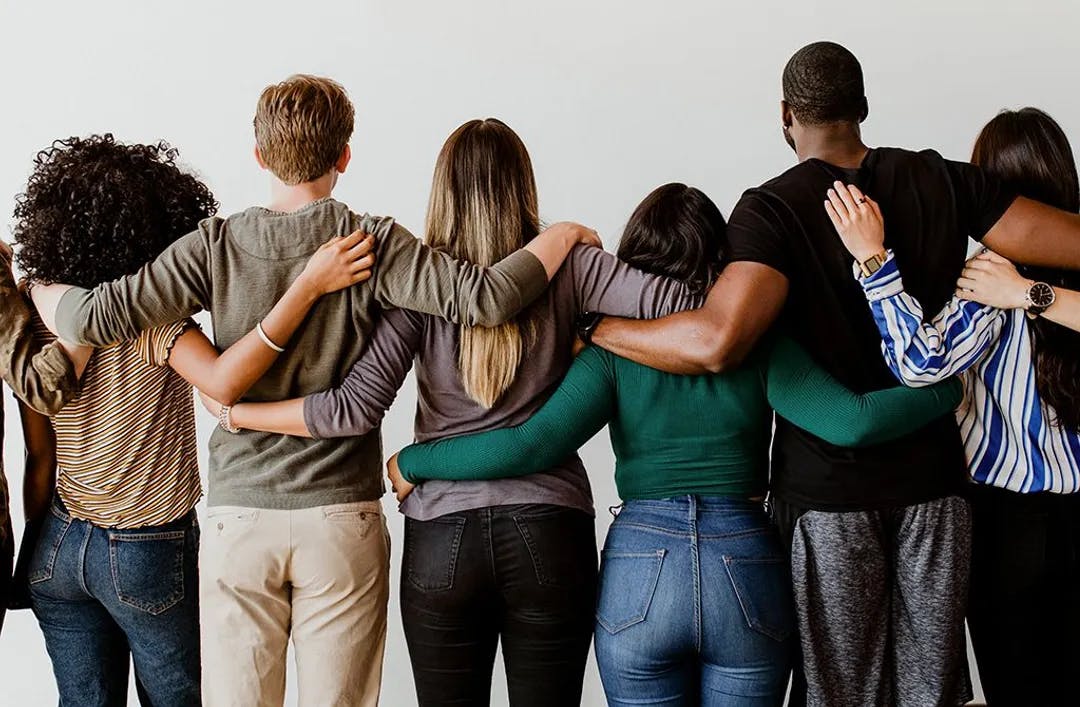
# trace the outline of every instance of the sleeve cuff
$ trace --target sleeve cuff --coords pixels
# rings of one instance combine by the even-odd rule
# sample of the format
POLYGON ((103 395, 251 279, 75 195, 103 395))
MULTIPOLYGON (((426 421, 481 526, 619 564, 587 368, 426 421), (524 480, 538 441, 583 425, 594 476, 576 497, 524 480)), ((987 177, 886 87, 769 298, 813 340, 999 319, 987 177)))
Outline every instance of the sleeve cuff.
POLYGON ((546 289, 548 285, 547 271, 542 262, 528 250, 520 249, 505 258, 496 266, 514 280, 518 287, 521 297, 521 308, 536 300, 546 289))
POLYGON ((57 307, 55 323, 61 338, 67 341, 82 345, 87 343, 83 335, 78 318, 79 309, 90 294, 88 290, 77 287, 73 287, 63 294, 57 307))
POLYGON ((410 470, 411 464, 414 460, 417 444, 412 444, 402 449, 398 454, 397 462, 399 471, 402 477, 411 484, 415 485, 419 484, 421 480, 417 478, 410 470))
POLYGON ((863 277, 857 263, 853 265, 853 273, 863 288, 868 301, 873 302, 895 296, 903 292, 904 288, 902 278, 893 251, 887 250, 887 257, 885 262, 879 270, 867 277, 863 277))
POLYGON ((318 440, 325 438, 319 428, 319 411, 316 406, 317 398, 318 394, 313 394, 303 397, 303 410, 304 424, 312 438, 318 440))

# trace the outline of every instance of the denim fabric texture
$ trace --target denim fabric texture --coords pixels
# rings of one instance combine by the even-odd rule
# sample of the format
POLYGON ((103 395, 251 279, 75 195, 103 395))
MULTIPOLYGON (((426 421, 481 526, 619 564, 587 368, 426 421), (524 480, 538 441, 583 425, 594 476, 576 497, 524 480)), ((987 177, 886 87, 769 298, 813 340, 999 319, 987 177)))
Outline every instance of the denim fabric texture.
POLYGON ((165 525, 123 530, 102 528, 68 515, 60 500, 55 501, 45 519, 28 570, 32 607, 42 629, 64 707, 106 707, 127 704, 129 660, 134 660, 136 685, 142 705, 188 707, 201 704, 197 560, 200 533, 194 511, 165 525))
POLYGON ((670 499, 629 501, 622 508, 608 532, 601 563, 595 637, 596 656, 609 705, 716 705, 752 707, 783 704, 796 625, 787 556, 761 503, 727 498, 683 496, 670 499))
POLYGON ((449 514, 427 521, 407 518, 401 586, 401 603, 404 627, 420 705, 489 705, 496 648, 501 641, 511 707, 566 707, 579 705, 593 624, 597 564, 594 518, 578 509, 540 504, 489 507, 449 514))

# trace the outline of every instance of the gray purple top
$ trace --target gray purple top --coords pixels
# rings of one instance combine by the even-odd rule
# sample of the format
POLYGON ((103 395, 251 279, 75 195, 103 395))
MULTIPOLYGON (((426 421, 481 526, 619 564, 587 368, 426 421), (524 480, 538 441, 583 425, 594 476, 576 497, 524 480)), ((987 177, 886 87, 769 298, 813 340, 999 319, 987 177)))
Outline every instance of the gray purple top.
MULTIPOLYGON (((692 294, 684 284, 637 270, 600 249, 579 247, 574 250, 543 296, 532 306, 537 328, 513 384, 490 410, 473 401, 464 390, 457 361, 458 326, 437 317, 400 309, 385 310, 369 345, 339 387, 305 397, 305 423, 312 435, 321 438, 366 434, 379 425, 415 360, 419 392, 414 437, 422 442, 519 425, 533 415, 554 392, 573 361, 572 348, 578 314, 589 310, 623 317, 654 318, 701 305, 703 297, 692 294)), ((516 478, 464 481, 426 481, 402 503, 402 511, 412 519, 427 520, 454 512, 499 505, 537 503, 557 505, 593 513, 591 489, 580 458, 574 452, 548 470, 516 478)))

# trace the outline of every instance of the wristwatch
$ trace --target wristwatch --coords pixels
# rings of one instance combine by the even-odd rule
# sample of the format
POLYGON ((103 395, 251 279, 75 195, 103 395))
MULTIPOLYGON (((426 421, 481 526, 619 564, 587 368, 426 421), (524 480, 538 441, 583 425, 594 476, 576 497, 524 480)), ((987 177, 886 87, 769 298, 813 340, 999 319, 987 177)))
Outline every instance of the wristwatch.
POLYGON ((591 345, 593 333, 605 315, 598 312, 585 312, 580 315, 577 321, 577 333, 580 339, 585 343, 591 345))
POLYGON ((863 277, 869 277, 881 269, 884 265, 888 257, 887 251, 882 251, 859 263, 859 269, 863 277))
POLYGON ((1040 315, 1056 302, 1056 292, 1050 285, 1044 282, 1033 282, 1028 288, 1025 294, 1026 307, 1028 314, 1034 317, 1040 315))

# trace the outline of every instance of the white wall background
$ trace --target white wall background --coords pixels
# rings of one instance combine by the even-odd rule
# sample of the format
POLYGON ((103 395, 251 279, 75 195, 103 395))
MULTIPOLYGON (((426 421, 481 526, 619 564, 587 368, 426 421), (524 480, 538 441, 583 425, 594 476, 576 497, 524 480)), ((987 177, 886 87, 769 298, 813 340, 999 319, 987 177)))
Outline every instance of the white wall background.
MULTIPOLYGON (((980 126, 1003 106, 1039 105, 1057 118, 1072 135, 1080 131, 1075 48, 1080 6, 1075 0, 910 0, 904 3, 758 0, 752 3, 699 0, 549 0, 531 3, 432 0, 165 2, 0 0, 0 207, 4 236, 36 150, 63 136, 109 131, 125 141, 169 140, 214 189, 226 214, 265 200, 268 183, 252 159, 251 117, 260 88, 297 71, 331 75, 348 87, 358 110, 352 165, 336 194, 356 209, 391 214, 419 233, 435 154, 450 131, 469 117, 499 116, 518 131, 531 150, 539 180, 542 212, 547 221, 574 219, 597 227, 611 247, 636 202, 657 184, 678 179, 702 188, 728 213, 741 191, 787 168, 794 158, 780 138, 777 103, 781 68, 794 49, 817 39, 832 39, 848 45, 863 61, 871 110, 865 133, 870 144, 936 148, 951 158, 965 158, 980 126)), ((0 643, 0 704, 32 707, 56 703, 49 661, 31 614, 11 613, 0 643)), ((394 541, 394 591, 384 685, 384 705, 415 703, 396 599, 402 522, 387 502, 394 541)), ((582 453, 594 477, 601 540, 616 498, 610 478, 611 454, 602 434, 582 453)), ((22 443, 15 407, 7 393, 4 449, 19 534, 22 443)), ((411 380, 386 420, 386 448, 394 451, 410 441, 414 393, 411 380)), ((586 705, 604 704, 594 669, 586 686, 586 705)), ((506 703, 499 673, 493 704, 506 703)), ((204 440, 212 423, 203 416, 199 431, 204 440)))

